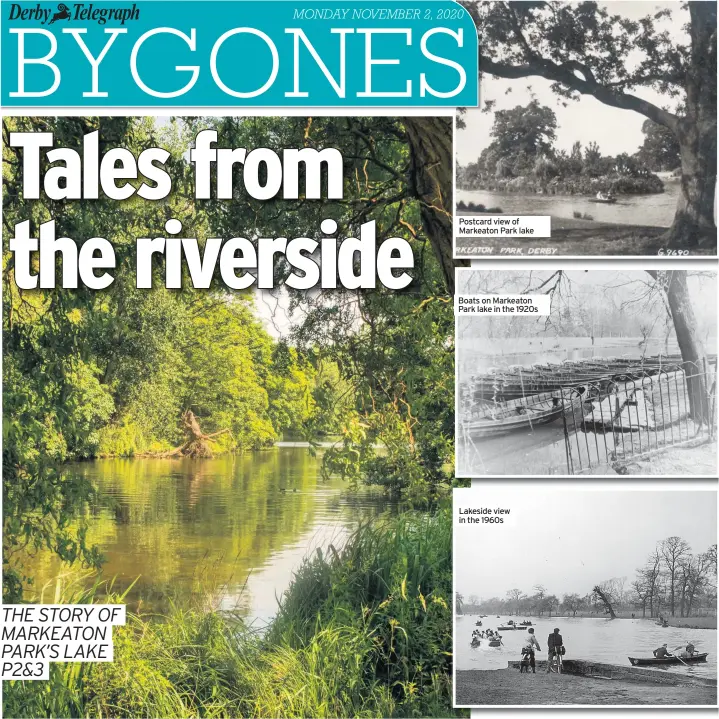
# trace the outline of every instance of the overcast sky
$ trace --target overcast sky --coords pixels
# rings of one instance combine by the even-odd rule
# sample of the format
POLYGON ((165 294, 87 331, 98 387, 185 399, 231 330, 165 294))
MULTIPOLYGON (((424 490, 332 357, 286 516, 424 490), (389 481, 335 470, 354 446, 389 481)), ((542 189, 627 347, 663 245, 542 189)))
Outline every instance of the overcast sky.
MULTIPOLYGON (((556 147, 570 151, 574 142, 580 141, 584 147, 591 141, 597 142, 604 155, 615 155, 625 152, 633 155, 643 142, 642 124, 647 119, 637 112, 612 108, 584 94, 579 101, 569 101, 566 108, 562 106, 563 99, 558 97, 550 90, 551 82, 539 77, 511 80, 507 80, 486 75, 481 82, 480 101, 495 100, 496 104, 491 113, 483 113, 478 108, 465 112, 466 129, 456 132, 456 152, 459 164, 464 165, 475 161, 491 141, 489 134, 493 124, 493 112, 526 105, 534 98, 542 105, 548 106, 556 112, 558 125, 556 147)), ((600 4, 619 14, 636 20, 667 6, 674 7, 673 18, 657 25, 660 30, 668 30, 676 39, 687 41, 683 26, 688 20, 688 11, 680 8, 678 2, 656 2, 652 0, 614 0, 600 4)), ((651 90, 639 89, 632 93, 663 107, 668 105, 669 99, 651 90)), ((630 54, 626 61, 631 64, 633 59, 630 54)))
POLYGON ((676 535, 688 541, 694 551, 701 552, 717 542, 717 492, 699 491, 616 491, 581 489, 519 489, 508 486, 500 488, 489 487, 455 490, 454 565, 456 590, 466 597, 473 594, 485 599, 495 596, 504 598, 507 591, 516 587, 530 594, 535 584, 543 584, 550 594, 578 593, 583 596, 597 583, 612 578, 626 576, 628 586, 635 577, 635 570, 642 565, 659 540, 676 535), (505 507, 511 510, 512 524, 493 525, 457 524, 457 512, 459 507, 505 507))

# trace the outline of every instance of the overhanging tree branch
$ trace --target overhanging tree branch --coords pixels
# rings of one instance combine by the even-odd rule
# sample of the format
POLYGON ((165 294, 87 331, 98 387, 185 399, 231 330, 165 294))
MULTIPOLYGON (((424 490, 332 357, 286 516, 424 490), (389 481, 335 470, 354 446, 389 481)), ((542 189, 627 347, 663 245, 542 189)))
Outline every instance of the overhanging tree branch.
POLYGON ((545 59, 535 58, 521 65, 511 65, 499 62, 480 56, 479 68, 481 72, 508 79, 516 79, 534 76, 540 76, 558 83, 581 94, 591 95, 604 104, 621 109, 636 111, 657 123, 676 132, 681 122, 680 117, 632 94, 618 92, 595 81, 590 70, 576 61, 569 61, 561 64, 545 59), (580 78, 574 73, 577 69, 585 75, 585 79, 580 78))

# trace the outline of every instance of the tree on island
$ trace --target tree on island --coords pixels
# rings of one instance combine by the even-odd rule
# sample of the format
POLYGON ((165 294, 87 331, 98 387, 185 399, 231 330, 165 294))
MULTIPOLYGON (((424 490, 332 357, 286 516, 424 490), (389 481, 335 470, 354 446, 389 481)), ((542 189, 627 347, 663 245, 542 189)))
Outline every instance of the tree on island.
POLYGON ((494 117, 494 123, 490 134, 494 139, 493 145, 500 156, 523 153, 531 157, 553 154, 553 145, 556 139, 557 120, 554 111, 547 107, 540 105, 536 99, 525 106, 518 106, 511 109, 497 111, 494 117))
POLYGON ((644 141, 637 154, 637 159, 652 171, 671 171, 681 167, 680 147, 676 135, 667 127, 656 123, 648 119, 642 124, 642 131, 644 135, 644 141))
POLYGON ((595 2, 516 2, 466 3, 479 32, 479 72, 511 80, 539 76, 552 81, 552 90, 561 98, 576 99, 581 95, 588 95, 609 106, 637 112, 670 131, 679 143, 681 160, 681 192, 674 220, 666 238, 671 246, 697 245, 703 239, 716 240, 716 230, 713 216, 717 158, 717 7, 716 2, 689 2, 688 45, 675 41, 669 33, 659 31, 655 25, 678 11, 674 8, 659 10, 636 22, 600 6, 595 2), (634 89, 649 88, 659 92, 670 101, 678 101, 682 109, 672 112, 633 94, 634 89), (628 67, 627 56, 641 54, 639 60, 628 67))

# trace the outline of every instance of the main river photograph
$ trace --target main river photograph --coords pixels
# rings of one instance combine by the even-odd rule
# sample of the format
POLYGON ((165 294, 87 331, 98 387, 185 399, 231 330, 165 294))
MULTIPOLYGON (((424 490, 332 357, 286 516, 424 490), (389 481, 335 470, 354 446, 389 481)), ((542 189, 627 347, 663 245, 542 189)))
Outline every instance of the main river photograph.
POLYGON ((628 489, 535 487, 526 482, 506 487, 475 482, 471 488, 454 491, 455 653, 456 706, 716 706, 717 695, 717 492, 698 489, 628 489))
POLYGON ((532 303, 536 312, 457 314, 457 477, 506 476, 682 476, 717 477, 717 418, 716 395, 717 345, 717 272, 713 269, 660 270, 648 268, 644 270, 457 270, 457 295, 486 296, 494 302, 504 297, 532 303), (542 301, 548 306, 539 312, 542 301))
POLYGON ((714 2, 651 2, 620 0, 612 2, 482 2, 465 4, 478 25, 480 56, 480 107, 464 109, 457 116, 455 206, 458 215, 551 216, 551 238, 456 238, 456 256, 506 254, 508 250, 544 250, 566 256, 657 256, 716 255, 717 93, 717 8, 714 2))
MULTIPOLYGON (((113 630, 114 662, 50 664, 50 680, 3 682, 4 717, 335 717, 452 716, 452 592, 450 495, 454 480, 454 268, 451 258, 452 118, 416 117, 175 118, 9 117, 3 121, 3 420, 3 600, 7 603, 126 603, 128 623, 113 630), (165 289, 163 261, 152 263, 153 289, 138 289, 134 260, 136 238, 162 236, 169 218, 181 219, 185 236, 198 238, 202 251, 208 238, 299 236, 316 232, 325 218, 335 219, 340 237, 357 237, 360 225, 374 220, 377 238, 406 238, 416 257, 410 290, 291 290, 281 282, 290 271, 283 257, 274 255, 275 290, 230 291, 217 270, 208 289, 194 289, 184 262, 182 288, 165 289), (52 133, 56 147, 83 150, 83 138, 98 132, 101 157, 113 148, 166 148, 174 189, 163 201, 111 200, 103 190, 97 200, 23 199, 23 152, 10 135, 23 132, 52 133), (195 199, 190 148, 202 129, 217 129, 221 148, 338 148, 343 156, 343 199, 328 200, 255 200, 236 185, 232 200, 195 199), (117 255, 114 280, 107 289, 21 289, 15 279, 21 268, 7 242, 18 223, 30 220, 32 234, 52 218, 59 238, 109 237, 117 255)), ((41 173, 64 174, 63 161, 40 150, 41 173)), ((137 188, 146 177, 121 181, 137 188)), ((32 255, 30 272, 38 272, 37 254, 32 255)), ((327 169, 320 178, 326 198, 327 169)))

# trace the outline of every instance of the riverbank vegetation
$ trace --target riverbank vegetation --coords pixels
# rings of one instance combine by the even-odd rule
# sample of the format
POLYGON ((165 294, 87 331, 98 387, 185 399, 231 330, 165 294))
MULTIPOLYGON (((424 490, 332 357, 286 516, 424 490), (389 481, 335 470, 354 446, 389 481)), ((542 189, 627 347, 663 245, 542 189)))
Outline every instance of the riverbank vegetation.
MULTIPOLYGON (((557 119, 553 110, 534 100, 527 105, 496 112, 490 134, 493 140, 482 152, 479 159, 457 169, 457 189, 568 195, 594 195, 598 193, 629 194, 663 193, 664 185, 660 178, 648 169, 646 162, 650 154, 649 148, 632 156, 625 153, 617 156, 603 156, 597 143, 591 141, 584 148, 580 142, 575 142, 570 153, 556 147, 557 119)), ((652 143, 659 143, 653 132, 652 143)), ((677 154, 675 166, 680 162, 677 154)))
POLYGON ((277 617, 264 636, 251 631, 239 620, 205 607, 177 609, 160 618, 129 614, 126 626, 114 628, 114 663, 52 664, 50 682, 6 682, 4 689, 4 714, 13 717, 194 717, 198 716, 317 717, 447 716, 451 705, 451 518, 448 508, 436 514, 406 513, 373 525, 362 526, 339 551, 331 547, 306 559, 281 601, 277 617))
POLYGON ((716 628, 717 604, 717 544, 702 552, 693 552, 687 542, 680 537, 672 536, 658 542, 644 566, 638 569, 634 579, 623 577, 600 581, 584 595, 573 593, 560 595, 551 593, 542 585, 534 586, 532 594, 517 588, 509 590, 505 598, 480 599, 476 596, 464 597, 457 595, 454 599, 464 614, 502 614, 532 616, 608 616, 614 618, 638 615, 645 619, 664 615, 688 619, 680 626, 694 626, 695 618, 698 624, 705 624, 708 616, 716 628))
MULTIPOLYGON (((20 158, 5 141, 3 197, 6 230, 28 218, 33 229, 54 217, 58 236, 110 238, 118 258, 114 283, 106 290, 20 291, 13 282, 13 257, 5 248, 3 270, 4 385, 3 598, 19 602, 33 579, 32 562, 18 568, 12 558, 49 550, 71 567, 100 568, 103 556, 89 539, 85 519, 94 486, 64 465, 70 460, 110 456, 156 457, 250 451, 270 445, 285 432, 313 441, 331 434, 340 439, 324 453, 326 472, 355 484, 375 484, 421 510, 377 527, 365 527, 346 547, 304 564, 264 638, 251 635, 229 617, 207 608, 182 608, 168 617, 136 616, 120 634, 113 665, 53 665, 51 683, 11 684, 4 694, 6 715, 217 716, 413 716, 451 715, 450 516, 436 508, 453 482, 454 280, 451 223, 451 122, 446 118, 184 118, 156 124, 151 118, 5 118, 3 131, 53 131, 56 145, 79 148, 84 134, 99 130, 101 152, 120 145, 135 152, 154 145, 168 148, 175 190, 164 203, 129 201, 22 202, 20 158), (340 235, 354 236, 362 222, 375 221, 377 239, 406 237, 415 252, 414 282, 406 292, 331 290, 301 293, 280 289, 259 294, 230 293, 217 281, 207 290, 164 290, 161 266, 153 266, 154 290, 136 290, 133 253, 136 237, 161 235, 168 217, 181 218, 185 236, 212 237, 304 235, 327 217, 337 220, 340 235), (240 193, 230 202, 194 200, 186 150, 200 129, 217 128, 225 146, 237 147, 337 147, 343 152, 345 184, 343 201, 257 201, 240 193)), ((278 282, 289 270, 279 257, 274 270, 278 282)))

